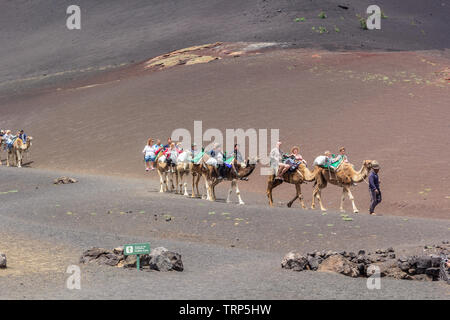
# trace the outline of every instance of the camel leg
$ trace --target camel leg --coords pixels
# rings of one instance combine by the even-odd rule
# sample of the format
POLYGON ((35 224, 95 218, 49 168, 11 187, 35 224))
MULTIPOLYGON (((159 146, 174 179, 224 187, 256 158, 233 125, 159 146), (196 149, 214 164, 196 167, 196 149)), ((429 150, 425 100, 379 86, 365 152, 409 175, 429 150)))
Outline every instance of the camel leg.
POLYGON ((163 193, 164 191, 164 182, 165 184, 164 180, 163 175, 158 169, 158 174, 160 178, 160 193, 163 193))
POLYGON ((235 180, 232 180, 231 183, 230 190, 229 188, 228 193, 226 203, 231 203, 231 196, 233 189, 234 188, 236 184, 235 180))
POLYGON ((327 210, 323 205, 321 198, 321 189, 317 183, 313 191, 313 196, 311 208, 314 209, 315 209, 315 199, 316 197, 318 201, 321 209, 321 211, 327 211, 327 210))
POLYGON ((235 184, 236 188, 236 194, 238 198, 240 206, 241 205, 245 205, 245 204, 242 199, 240 193, 240 191, 236 180, 235 184))
MULTIPOLYGON (((172 167, 172 170, 170 172, 170 177, 171 187, 171 191, 174 191, 174 189, 176 193, 176 188, 174 184, 174 170, 172 167)), ((177 176, 176 178, 178 178, 177 176)))
MULTIPOLYGON (((180 179, 178 170, 175 166, 175 173, 174 173, 176 181, 175 182, 175 194, 176 194, 180 193, 181 195, 181 189, 180 192, 178 191, 179 187, 179 181, 180 179)), ((173 178, 173 175, 172 176, 173 178)))
POLYGON ((206 200, 211 201, 213 201, 212 198, 211 186, 211 182, 208 180, 207 176, 204 176, 205 181, 206 195, 206 200))
POLYGON ((349 198, 352 203, 353 211, 354 213, 358 213, 359 211, 356 206, 353 195, 352 194, 350 190, 350 187, 346 187, 347 189, 347 193, 349 198))
POLYGON ((216 180, 215 182, 211 184, 211 189, 212 201, 216 201, 215 188, 216 185, 218 184, 216 180))
POLYGON ((315 207, 315 200, 317 191, 315 186, 314 186, 312 194, 312 198, 311 209, 313 209, 314 211, 315 207))
MULTIPOLYGON (((196 197, 195 191, 194 187, 195 189, 195 184, 196 174, 195 176, 193 172, 192 174, 192 193, 191 197, 194 198, 196 197)), ((197 190, 197 195, 198 193, 198 188, 197 190)))
POLYGON ((303 209, 306 209, 306 207, 303 196, 301 190, 301 184, 299 184, 298 187, 298 197, 300 202, 303 209))
POLYGON ((343 187, 341 198, 340 205, 340 212, 345 212, 344 206, 345 196, 347 195, 347 191, 346 187, 343 187))
POLYGON ((16 152, 16 159, 17 167, 20 168, 22 167, 22 155, 20 151, 18 149, 16 152))
POLYGON ((299 193, 301 192, 299 189, 299 184, 295 184, 296 190, 296 194, 294 198, 290 201, 287 203, 287 207, 289 207, 290 208, 295 200, 299 197, 299 193))
POLYGON ((204 177, 205 181, 205 190, 203 194, 202 195, 202 199, 204 199, 209 200, 210 198, 209 185, 206 177, 204 177))
POLYGON ((273 176, 269 178, 268 183, 266 194, 267 194, 269 201, 269 205, 272 206, 273 206, 273 198, 272 193, 273 189, 279 185, 284 181, 280 180, 274 180, 274 176, 273 176))
POLYGON ((196 176, 196 181, 195 185, 197 193, 197 195, 201 197, 201 195, 199 191, 199 187, 198 187, 201 176, 199 174, 197 178, 196 176))
POLYGON ((184 196, 188 197, 189 196, 188 189, 188 183, 187 181, 189 173, 188 172, 184 175, 185 179, 185 180, 183 184, 184 188, 184 196))

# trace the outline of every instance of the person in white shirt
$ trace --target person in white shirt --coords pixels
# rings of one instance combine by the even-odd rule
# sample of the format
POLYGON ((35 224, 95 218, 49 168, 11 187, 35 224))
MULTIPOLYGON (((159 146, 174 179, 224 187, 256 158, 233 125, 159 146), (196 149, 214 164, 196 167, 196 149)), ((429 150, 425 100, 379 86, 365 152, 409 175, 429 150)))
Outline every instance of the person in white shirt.
POLYGON ((290 167, 289 165, 282 162, 282 153, 280 149, 282 142, 278 140, 276 147, 272 149, 271 153, 270 154, 270 165, 276 177, 275 179, 283 180, 282 176, 290 167))
POLYGON ((144 155, 144 159, 146 166, 146 171, 154 170, 154 164, 156 156, 155 153, 155 146, 157 145, 153 145, 153 139, 149 138, 147 142, 147 144, 143 150, 144 155))
POLYGON ((17 136, 12 135, 10 130, 7 130, 4 136, 3 137, 4 140, 8 149, 12 148, 12 146, 14 142, 17 137, 17 136))

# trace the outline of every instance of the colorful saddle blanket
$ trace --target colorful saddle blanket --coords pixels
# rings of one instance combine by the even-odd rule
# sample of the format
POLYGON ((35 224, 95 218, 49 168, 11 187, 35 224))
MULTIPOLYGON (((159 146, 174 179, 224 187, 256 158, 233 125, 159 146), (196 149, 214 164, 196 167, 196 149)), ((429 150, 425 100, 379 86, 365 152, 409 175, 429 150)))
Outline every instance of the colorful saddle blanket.
POLYGON ((343 160, 343 156, 342 158, 341 156, 339 160, 334 162, 330 164, 325 164, 321 166, 324 168, 328 168, 334 171, 338 169, 338 167, 342 164, 344 159, 343 160))
POLYGON ((205 153, 205 152, 200 151, 192 160, 193 163, 197 163, 201 160, 205 153))

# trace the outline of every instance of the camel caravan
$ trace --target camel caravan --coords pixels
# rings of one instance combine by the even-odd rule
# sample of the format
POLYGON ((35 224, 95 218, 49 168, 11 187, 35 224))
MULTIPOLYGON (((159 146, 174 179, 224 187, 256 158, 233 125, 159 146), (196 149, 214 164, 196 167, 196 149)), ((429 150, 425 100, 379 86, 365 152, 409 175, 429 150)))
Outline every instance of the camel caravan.
MULTIPOLYGON (((153 145, 153 139, 149 139, 147 144, 143 151, 145 155, 146 171, 156 170, 160 178, 160 192, 173 192, 194 198, 200 197, 212 201, 216 201, 215 188, 218 184, 224 181, 230 181, 230 186, 226 200, 228 204, 234 189, 240 205, 245 204, 241 197, 237 181, 247 181, 249 176, 253 173, 259 161, 257 158, 244 160, 239 151, 239 145, 235 145, 231 156, 227 157, 218 144, 214 144, 212 149, 207 152, 200 150, 193 144, 191 150, 184 150, 180 143, 173 143, 169 137, 168 142, 165 146, 158 140, 153 145), (205 185, 205 194, 199 194, 199 181, 203 177, 205 185), (188 184, 187 179, 190 175, 192 179, 192 193, 190 196, 187 189, 188 184)), ((372 169, 380 168, 377 160, 365 160, 358 172, 348 160, 344 148, 340 148, 340 153, 335 155, 328 151, 315 159, 312 171, 308 169, 306 162, 299 153, 300 147, 293 147, 289 155, 280 151, 281 142, 278 142, 276 147, 270 152, 270 166, 273 172, 268 177, 266 193, 269 201, 269 205, 273 206, 272 190, 284 182, 295 185, 296 191, 295 197, 286 204, 289 208, 298 198, 303 209, 307 209, 301 191, 301 184, 308 182, 314 182, 311 208, 315 210, 315 203, 317 199, 322 211, 327 211, 322 202, 321 191, 329 184, 335 185, 342 188, 340 211, 344 212, 343 204, 346 197, 351 201, 354 214, 359 212, 350 188, 358 183, 365 181, 372 169)))
POLYGON ((6 166, 15 166, 21 168, 22 166, 25 153, 29 151, 32 144, 32 137, 25 134, 23 130, 17 131, 16 135, 12 135, 10 130, 0 130, 0 165, 2 165, 1 159, 1 155, 5 150, 6 154, 6 166))
POLYGON ((197 145, 193 144, 191 150, 184 150, 179 142, 176 144, 169 139, 166 145, 162 146, 159 139, 153 145, 153 139, 149 139, 146 146, 143 151, 145 155, 146 171, 156 170, 160 178, 160 192, 174 192, 185 196, 189 196, 187 189, 187 176, 192 175, 192 198, 200 197, 212 201, 216 201, 215 188, 218 184, 224 181, 229 181, 231 185, 228 192, 227 203, 231 203, 231 195, 234 189, 240 204, 245 204, 240 195, 240 191, 238 185, 238 180, 247 180, 256 167, 259 159, 249 159, 244 162, 236 144, 232 157, 227 158, 225 152, 223 154, 219 144, 215 144, 212 149, 208 152, 197 150, 197 145), (198 184, 203 176, 205 183, 205 194, 200 194, 198 184), (174 185, 174 176, 176 181, 174 185))

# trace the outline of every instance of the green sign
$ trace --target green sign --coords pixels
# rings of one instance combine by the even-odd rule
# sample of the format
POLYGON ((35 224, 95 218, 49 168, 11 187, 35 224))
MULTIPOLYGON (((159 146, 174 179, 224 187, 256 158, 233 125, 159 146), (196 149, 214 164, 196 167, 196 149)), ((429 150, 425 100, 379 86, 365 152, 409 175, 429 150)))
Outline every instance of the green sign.
POLYGON ((144 254, 149 254, 150 252, 150 244, 148 243, 140 243, 136 244, 128 244, 124 245, 124 254, 125 256, 132 255, 137 255, 137 262, 136 260, 137 269, 140 270, 140 259, 139 255, 144 254))

